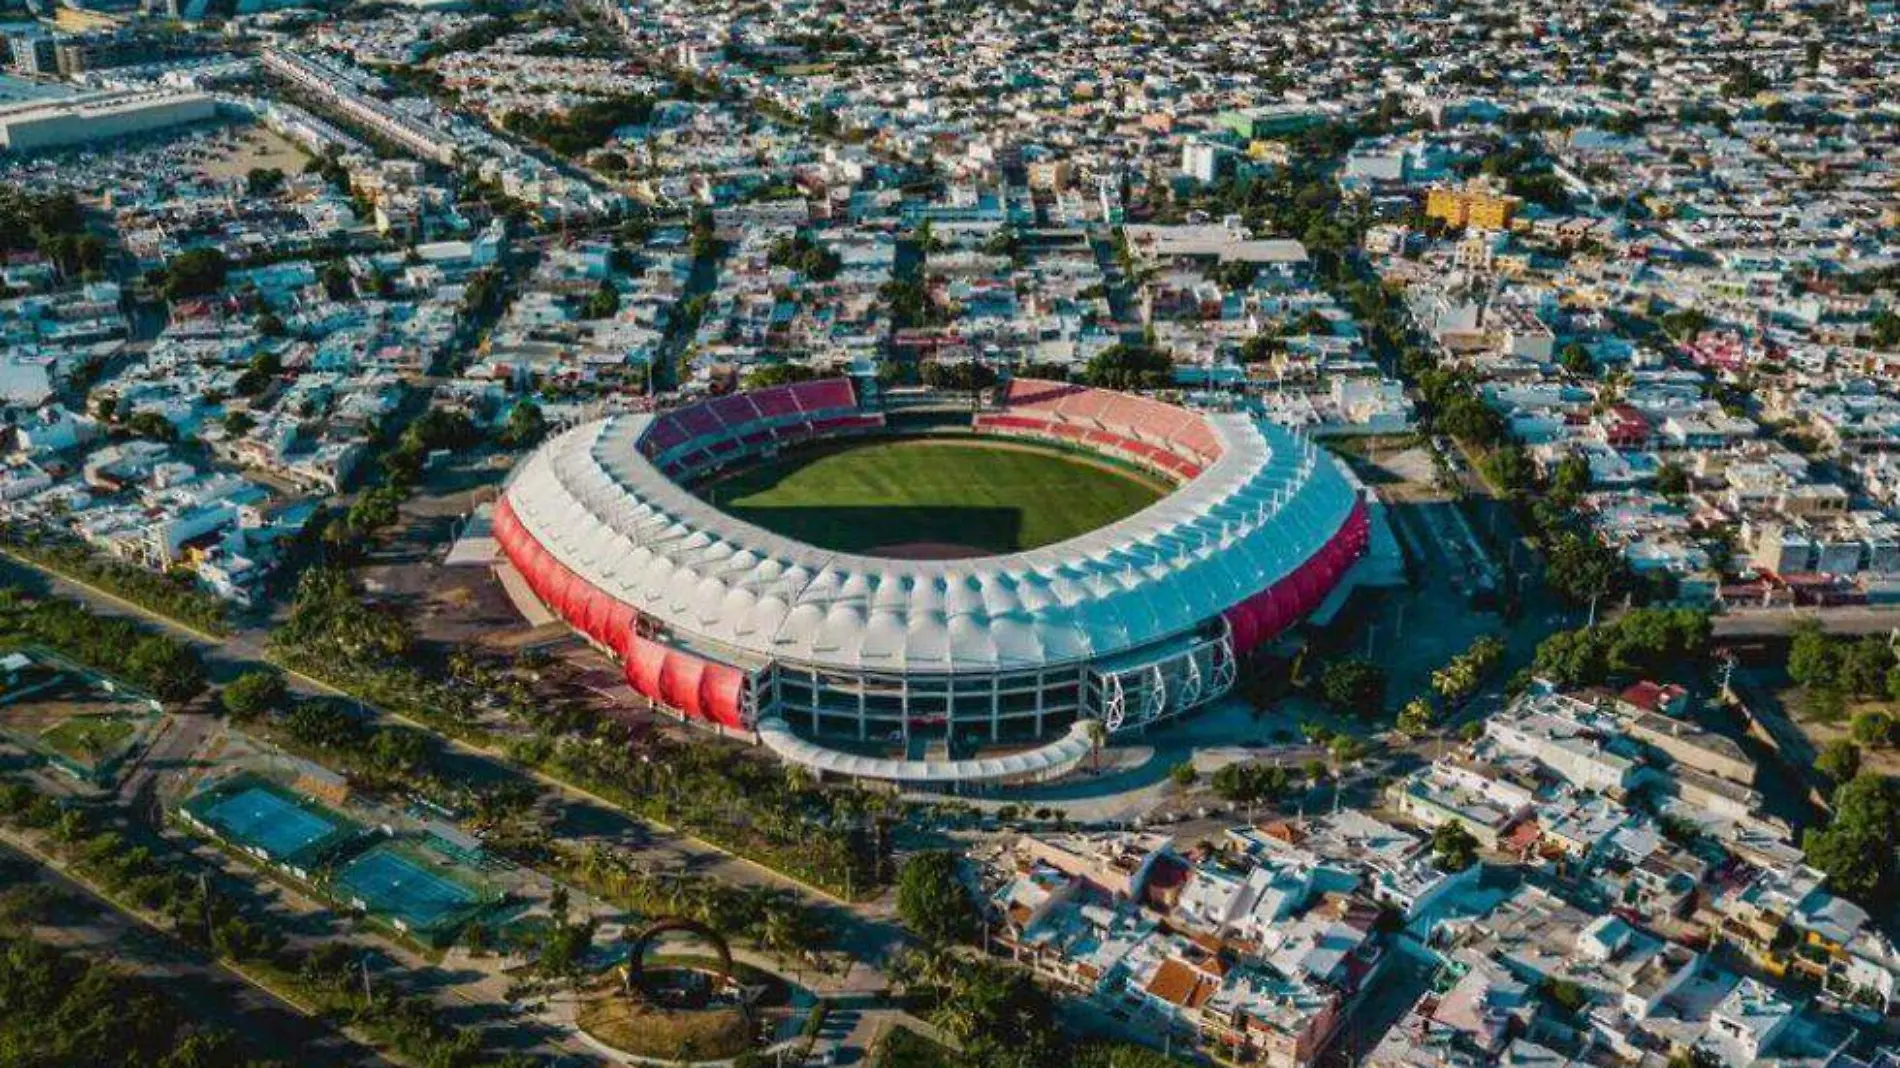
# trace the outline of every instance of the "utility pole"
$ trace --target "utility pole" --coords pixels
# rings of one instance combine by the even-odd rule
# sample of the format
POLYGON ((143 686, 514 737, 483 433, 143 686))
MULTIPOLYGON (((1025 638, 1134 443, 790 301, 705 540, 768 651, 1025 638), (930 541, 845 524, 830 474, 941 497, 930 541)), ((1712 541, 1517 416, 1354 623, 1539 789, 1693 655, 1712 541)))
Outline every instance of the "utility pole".
POLYGON ((360 959, 360 965, 366 1006, 373 1007, 374 1002, 370 967, 368 954, 366 952, 360 959))

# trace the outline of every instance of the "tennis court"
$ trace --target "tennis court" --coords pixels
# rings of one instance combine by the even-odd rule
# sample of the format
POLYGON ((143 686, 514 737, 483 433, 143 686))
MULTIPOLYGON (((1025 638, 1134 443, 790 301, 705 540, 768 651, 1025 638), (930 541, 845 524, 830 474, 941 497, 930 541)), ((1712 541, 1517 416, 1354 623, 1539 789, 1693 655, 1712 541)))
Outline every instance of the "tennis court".
POLYGON ((337 872, 335 886, 363 904, 369 911, 394 917, 408 930, 425 932, 452 920, 481 900, 478 890, 430 869, 386 843, 364 853, 337 872))
POLYGON ((200 818, 226 838, 259 848, 275 861, 292 857, 337 832, 338 825, 273 790, 254 785, 221 798, 200 813, 200 818))

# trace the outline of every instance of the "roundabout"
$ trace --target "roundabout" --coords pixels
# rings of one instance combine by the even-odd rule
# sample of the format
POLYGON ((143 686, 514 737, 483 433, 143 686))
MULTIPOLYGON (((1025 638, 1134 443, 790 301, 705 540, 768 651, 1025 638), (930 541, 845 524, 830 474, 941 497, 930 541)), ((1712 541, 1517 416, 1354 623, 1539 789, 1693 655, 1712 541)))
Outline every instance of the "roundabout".
POLYGON ((713 928, 686 918, 666 918, 627 934, 628 956, 617 981, 602 981, 581 992, 574 1014, 575 1024, 595 1041, 638 1062, 723 1062, 763 1047, 790 1000, 790 987, 779 977, 736 964, 727 941, 713 928), (691 935, 696 946, 690 951, 655 952, 678 935, 691 935))

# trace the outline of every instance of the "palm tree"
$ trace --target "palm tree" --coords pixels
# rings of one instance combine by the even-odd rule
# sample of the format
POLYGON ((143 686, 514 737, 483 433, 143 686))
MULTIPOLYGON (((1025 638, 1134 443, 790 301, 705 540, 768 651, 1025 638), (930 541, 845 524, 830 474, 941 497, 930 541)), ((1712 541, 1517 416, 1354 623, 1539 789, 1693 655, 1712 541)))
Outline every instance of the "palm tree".
POLYGON ((1091 756, 1092 770, 1099 773, 1101 751, 1106 744, 1108 733, 1104 724, 1099 720, 1091 718, 1084 721, 1084 726, 1091 745, 1091 756))

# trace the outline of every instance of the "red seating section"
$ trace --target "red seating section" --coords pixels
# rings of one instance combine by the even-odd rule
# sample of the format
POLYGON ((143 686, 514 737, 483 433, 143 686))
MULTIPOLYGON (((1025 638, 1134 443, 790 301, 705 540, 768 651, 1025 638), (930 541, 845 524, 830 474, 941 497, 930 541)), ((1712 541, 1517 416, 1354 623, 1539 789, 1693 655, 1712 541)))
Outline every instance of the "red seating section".
POLYGON ((637 610, 593 586, 553 557, 519 521, 506 497, 497 502, 493 519, 494 535, 503 551, 540 600, 574 627, 617 654, 622 662, 628 684, 637 692, 688 717, 732 728, 743 728, 742 696, 746 683, 744 672, 637 634, 637 610))
POLYGON ((1223 613, 1230 625, 1236 653, 1244 653, 1276 637, 1319 605, 1368 546, 1370 532, 1369 513, 1363 500, 1357 500, 1345 523, 1317 553, 1303 563, 1295 572, 1223 613))
POLYGON ((812 381, 723 396, 697 402, 657 416, 638 442, 638 449, 672 479, 688 477, 713 464, 722 463, 772 444, 802 441, 820 433, 867 429, 884 425, 882 413, 860 414, 851 383, 845 378, 812 381))
POLYGON ((1197 476, 1221 454, 1213 430, 1195 413, 1145 397, 1034 379, 1016 379, 1009 383, 1000 412, 979 414, 972 423, 977 432, 1042 437, 1077 444, 1186 480, 1197 476))

